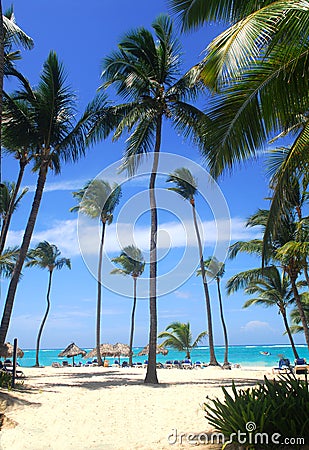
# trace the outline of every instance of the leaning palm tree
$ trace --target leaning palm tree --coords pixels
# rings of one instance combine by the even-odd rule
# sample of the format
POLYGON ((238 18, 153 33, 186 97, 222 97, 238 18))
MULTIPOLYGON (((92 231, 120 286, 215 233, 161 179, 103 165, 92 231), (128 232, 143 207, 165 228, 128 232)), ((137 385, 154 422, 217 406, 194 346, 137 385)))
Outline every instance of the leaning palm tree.
POLYGON ((54 270, 60 270, 65 266, 71 269, 71 263, 70 259, 66 258, 60 258, 61 253, 57 246, 53 244, 48 243, 47 241, 43 241, 38 244, 34 249, 29 250, 28 255, 28 260, 25 267, 37 267, 41 269, 47 269, 49 272, 49 278, 46 298, 47 304, 45 313, 40 326, 37 338, 36 347, 36 358, 35 367, 39 367, 39 355, 40 343, 42 332, 48 316, 50 308, 50 295, 52 283, 52 278, 54 270))
MULTIPOLYGON (((296 308, 291 311, 290 316, 292 323, 290 327, 292 334, 301 333, 305 332, 304 331, 303 327, 301 324, 301 319, 299 314, 299 310, 296 308)), ((308 292, 303 292, 301 295, 303 307, 306 318, 307 323, 309 324, 309 296, 308 292)))
POLYGON ((107 181, 96 179, 89 182, 80 190, 72 193, 79 203, 79 204, 71 209, 72 212, 77 211, 88 216, 89 217, 95 219, 99 218, 102 225, 99 253, 97 279, 97 306, 96 329, 96 344, 98 365, 103 365, 100 349, 101 323, 102 286, 102 276, 103 254, 105 236, 106 226, 112 223, 113 219, 113 213, 120 200, 121 194, 121 187, 116 184, 111 185, 107 181))
POLYGON ((185 168, 179 168, 169 175, 167 182, 175 183, 176 187, 168 188, 177 193, 185 199, 189 201, 192 207, 193 221, 198 244, 199 256, 199 262, 204 290, 207 314, 208 332, 210 356, 210 365, 219 365, 215 356, 215 351, 212 326, 212 319, 210 298, 203 255, 203 250, 201 238, 196 215, 195 197, 197 193, 197 182, 190 171, 185 168))
POLYGON ((58 60, 57 55, 51 51, 44 65, 40 81, 36 88, 30 90, 23 87, 22 90, 10 96, 9 109, 7 113, 7 119, 3 130, 6 136, 6 147, 12 151, 22 147, 27 148, 28 153, 33 155, 34 171, 38 172, 37 182, 32 205, 25 230, 18 259, 9 285, 0 328, 0 344, 5 341, 9 325, 20 274, 27 254, 34 229, 48 173, 51 169, 59 175, 62 163, 74 162, 84 155, 86 150, 86 138, 89 128, 93 123, 98 107, 102 109, 105 102, 104 96, 98 96, 89 104, 80 120, 76 123, 75 114, 76 101, 71 89, 66 84, 66 77, 63 66, 58 60))
MULTIPOLYGON (((223 368, 230 369, 231 366, 228 360, 228 336, 227 329, 224 317, 222 297, 220 284, 221 280, 224 275, 225 271, 225 264, 221 262, 220 263, 216 257, 211 257, 204 261, 205 267, 205 271, 208 277, 216 279, 218 298, 219 302, 220 314, 223 331, 225 345, 225 349, 224 358, 223 368)), ((197 270, 197 276, 202 274, 200 270, 197 270)))
POLYGON ((232 25, 211 42, 207 49, 206 58, 193 69, 206 85, 218 90, 220 95, 214 97, 209 113, 214 120, 208 123, 205 151, 207 161, 213 176, 218 176, 226 169, 231 169, 237 163, 257 153, 260 148, 276 137, 288 136, 291 144, 278 173, 270 208, 268 224, 265 230, 263 253, 267 248, 267 243, 279 220, 284 204, 283 191, 289 187, 294 177, 300 178, 308 173, 309 155, 309 135, 308 102, 309 77, 304 75, 309 72, 309 28, 308 23, 309 1, 288 0, 284 1, 276 0, 236 2, 232 0, 169 0, 173 12, 180 17, 184 29, 195 28, 208 21, 228 21, 232 25))
POLYGON ((131 276, 133 280, 133 303, 131 315, 131 323, 130 336, 129 347, 130 351, 129 356, 129 365, 132 366, 133 346, 135 315, 136 306, 137 298, 137 279, 141 276, 144 271, 145 265, 145 261, 142 253, 140 249, 133 245, 125 247, 119 256, 112 259, 115 264, 121 266, 118 268, 116 268, 111 271, 111 274, 120 274, 126 276, 131 276))
MULTIPOLYGON (((116 93, 125 101, 114 107, 114 115, 115 131, 113 136, 115 140, 127 133, 126 146, 122 168, 128 170, 130 174, 134 172, 143 155, 153 149, 154 153, 149 185, 149 192, 151 223, 150 238, 150 265, 149 298, 150 318, 149 341, 149 355, 145 383, 158 383, 156 368, 157 326, 157 244, 156 240, 157 228, 157 210, 155 192, 155 186, 161 146, 162 132, 162 127, 165 120, 169 120, 176 131, 186 137, 198 137, 201 121, 204 116, 201 111, 188 102, 195 100, 199 92, 196 86, 192 86, 192 78, 190 73, 177 81, 180 67, 180 48, 179 43, 174 34, 172 22, 167 16, 161 15, 153 23, 154 34, 142 27, 127 34, 118 45, 118 49, 104 59, 102 77, 104 83, 102 87, 112 86, 116 88, 116 93)), ((105 129, 98 118, 91 137, 95 141, 101 138, 101 132, 105 129)), ((105 124, 104 113, 102 119, 105 124)))
POLYGON ((190 359, 190 354, 193 348, 195 348, 202 339, 207 335, 207 331, 204 331, 199 334, 193 342, 192 339, 192 335, 190 327, 190 323, 174 322, 167 326, 164 332, 159 333, 158 338, 165 338, 164 342, 161 345, 164 347, 170 347, 175 349, 179 351, 186 351, 186 358, 190 359))
POLYGON ((0 184, 0 214, 2 218, 2 225, 0 235, 0 256, 3 251, 5 246, 10 224, 13 213, 16 209, 23 196, 28 192, 28 188, 23 188, 19 195, 18 194, 19 187, 13 182, 5 182, 0 184))
POLYGON ((290 280, 283 270, 281 272, 276 266, 272 265, 261 269, 250 269, 246 271, 238 273, 229 279, 226 285, 227 291, 229 295, 243 288, 245 294, 254 296, 245 302, 243 306, 245 308, 254 305, 260 305, 266 307, 271 307, 276 306, 282 317, 286 333, 288 336, 295 358, 298 358, 298 354, 295 345, 287 317, 287 308, 294 301, 290 280))

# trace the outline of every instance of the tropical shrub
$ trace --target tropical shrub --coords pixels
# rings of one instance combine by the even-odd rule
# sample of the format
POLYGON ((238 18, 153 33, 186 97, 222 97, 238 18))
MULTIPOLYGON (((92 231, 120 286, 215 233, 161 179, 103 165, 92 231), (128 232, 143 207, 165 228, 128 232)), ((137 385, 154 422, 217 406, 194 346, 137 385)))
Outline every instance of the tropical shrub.
POLYGON ((242 445, 253 450, 277 448, 284 449, 296 449, 305 448, 309 443, 309 397, 308 380, 299 380, 292 376, 284 377, 274 380, 269 380, 265 377, 264 382, 252 388, 237 390, 233 381, 231 394, 223 386, 224 400, 214 399, 208 399, 203 408, 206 413, 206 417, 215 430, 225 436, 225 447, 227 442, 237 448, 242 445))
POLYGON ((12 378, 11 374, 3 371, 0 371, 0 388, 6 388, 10 389, 11 388, 12 378))

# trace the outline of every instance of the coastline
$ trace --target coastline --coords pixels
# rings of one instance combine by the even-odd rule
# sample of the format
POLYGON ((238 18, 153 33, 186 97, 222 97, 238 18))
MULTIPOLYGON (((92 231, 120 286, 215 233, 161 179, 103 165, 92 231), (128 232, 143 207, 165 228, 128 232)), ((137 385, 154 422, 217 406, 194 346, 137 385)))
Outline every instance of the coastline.
POLYGON ((18 424, 13 428, 4 428, 1 432, 0 446, 4 449, 24 450, 67 449, 84 450, 88 449, 131 450, 164 450, 176 448, 192 448, 192 443, 185 441, 190 433, 204 433, 211 430, 202 407, 207 398, 222 397, 222 386, 229 388, 233 379, 237 387, 242 388, 250 387, 263 380, 265 376, 274 377, 269 367, 249 367, 227 370, 215 367, 188 370, 170 369, 158 369, 159 385, 144 385, 145 369, 133 368, 125 369, 94 367, 64 367, 58 368, 46 367, 44 368, 23 368, 26 377, 24 386, 18 391, 12 391, 8 394, 13 400, 13 404, 6 411, 6 416, 18 424))

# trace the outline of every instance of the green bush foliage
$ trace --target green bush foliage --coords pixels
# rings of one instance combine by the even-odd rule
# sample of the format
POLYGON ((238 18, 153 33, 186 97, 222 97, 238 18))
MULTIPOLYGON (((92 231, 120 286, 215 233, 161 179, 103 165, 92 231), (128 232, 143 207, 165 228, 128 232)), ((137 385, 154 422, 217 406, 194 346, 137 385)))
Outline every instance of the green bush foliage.
POLYGON ((207 419, 217 432, 223 433, 227 441, 231 440, 233 442, 251 449, 264 449, 279 448, 302 449, 309 444, 309 397, 308 380, 299 380, 292 376, 281 377, 277 380, 269 380, 265 377, 264 382, 246 390, 236 388, 233 382, 231 394, 223 386, 224 400, 210 399, 204 404, 207 419))
POLYGON ((11 388, 12 378, 11 374, 4 371, 0 370, 0 387, 6 388, 10 389, 11 388))

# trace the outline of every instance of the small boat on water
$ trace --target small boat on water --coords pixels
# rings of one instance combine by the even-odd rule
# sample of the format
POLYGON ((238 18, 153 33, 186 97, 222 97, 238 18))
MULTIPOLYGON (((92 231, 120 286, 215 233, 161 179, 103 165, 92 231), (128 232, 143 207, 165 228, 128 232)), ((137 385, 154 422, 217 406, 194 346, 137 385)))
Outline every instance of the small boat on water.
POLYGON ((261 356, 262 355, 266 355, 267 356, 271 355, 271 353, 267 351, 260 351, 261 356))

